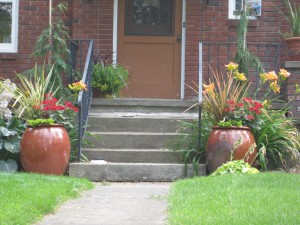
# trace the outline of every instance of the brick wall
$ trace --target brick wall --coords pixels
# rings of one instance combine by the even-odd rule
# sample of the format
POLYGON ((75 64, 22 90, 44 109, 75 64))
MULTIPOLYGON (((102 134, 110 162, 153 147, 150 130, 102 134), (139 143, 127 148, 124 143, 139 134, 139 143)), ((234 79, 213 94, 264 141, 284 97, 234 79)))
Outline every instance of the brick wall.
POLYGON ((73 30, 72 34, 74 39, 95 39, 95 55, 101 54, 102 59, 107 55, 111 56, 112 52, 113 26, 113 0, 73 0, 73 30))

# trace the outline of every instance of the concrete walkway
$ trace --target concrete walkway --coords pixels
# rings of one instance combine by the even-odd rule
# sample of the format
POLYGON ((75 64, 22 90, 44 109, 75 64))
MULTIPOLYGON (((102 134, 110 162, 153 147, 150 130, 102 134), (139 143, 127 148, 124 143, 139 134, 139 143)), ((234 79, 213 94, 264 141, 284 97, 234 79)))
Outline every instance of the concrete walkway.
POLYGON ((106 186, 101 183, 96 183, 96 187, 92 190, 84 192, 80 198, 68 202, 61 206, 54 215, 48 215, 40 222, 36 225, 144 225, 167 224, 167 197, 170 185, 170 183, 108 183, 106 186))

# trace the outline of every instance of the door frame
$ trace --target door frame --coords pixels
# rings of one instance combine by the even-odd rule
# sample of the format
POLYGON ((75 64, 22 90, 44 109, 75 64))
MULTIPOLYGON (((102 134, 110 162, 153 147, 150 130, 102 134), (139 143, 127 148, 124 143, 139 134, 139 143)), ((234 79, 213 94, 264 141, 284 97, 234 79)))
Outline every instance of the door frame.
MULTIPOLYGON (((186 39, 186 0, 182 0, 182 32, 181 53, 181 70, 180 74, 181 78, 180 91, 180 99, 184 99, 185 95, 185 59, 186 39)), ((113 55, 112 60, 113 58, 113 63, 117 63, 117 53, 118 45, 117 47, 118 33, 118 0, 114 0, 113 11, 113 44, 112 42, 113 55)))

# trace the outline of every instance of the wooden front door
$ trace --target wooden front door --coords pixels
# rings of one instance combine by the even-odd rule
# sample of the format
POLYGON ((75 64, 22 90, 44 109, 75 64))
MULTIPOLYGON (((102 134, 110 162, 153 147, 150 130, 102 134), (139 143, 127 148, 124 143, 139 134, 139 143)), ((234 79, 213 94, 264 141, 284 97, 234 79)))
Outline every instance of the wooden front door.
POLYGON ((180 98, 180 94, 181 42, 182 4, 182 0, 119 0, 118 29, 118 50, 117 54, 119 63, 123 64, 130 71, 128 86, 123 92, 123 96, 138 98, 157 98, 176 99, 180 98))

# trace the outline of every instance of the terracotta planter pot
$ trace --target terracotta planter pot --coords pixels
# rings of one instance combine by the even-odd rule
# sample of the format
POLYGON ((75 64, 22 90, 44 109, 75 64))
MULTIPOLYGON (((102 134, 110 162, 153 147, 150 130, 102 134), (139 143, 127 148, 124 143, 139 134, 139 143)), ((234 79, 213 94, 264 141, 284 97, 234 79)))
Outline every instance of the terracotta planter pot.
POLYGON ((285 41, 287 45, 288 49, 288 54, 290 59, 294 61, 300 61, 300 37, 293 37, 289 38, 286 38, 285 41))
POLYGON ((68 134, 63 125, 47 125, 43 126, 37 127, 34 128, 30 127, 26 129, 22 137, 20 147, 21 162, 25 171, 30 172, 46 174, 62 175, 64 172, 68 164, 70 155, 70 142, 68 134))
POLYGON ((253 162, 254 158, 255 158, 257 153, 256 147, 252 153, 247 153, 251 146, 252 146, 256 143, 253 135, 249 127, 213 127, 213 129, 209 135, 205 151, 206 153, 206 162, 210 173, 216 170, 220 166, 224 163, 230 161, 231 153, 234 148, 234 144, 241 138, 241 143, 236 149, 233 154, 233 159, 236 160, 245 158, 244 161, 249 163, 253 162), (245 159, 246 153, 247 157, 245 159))

